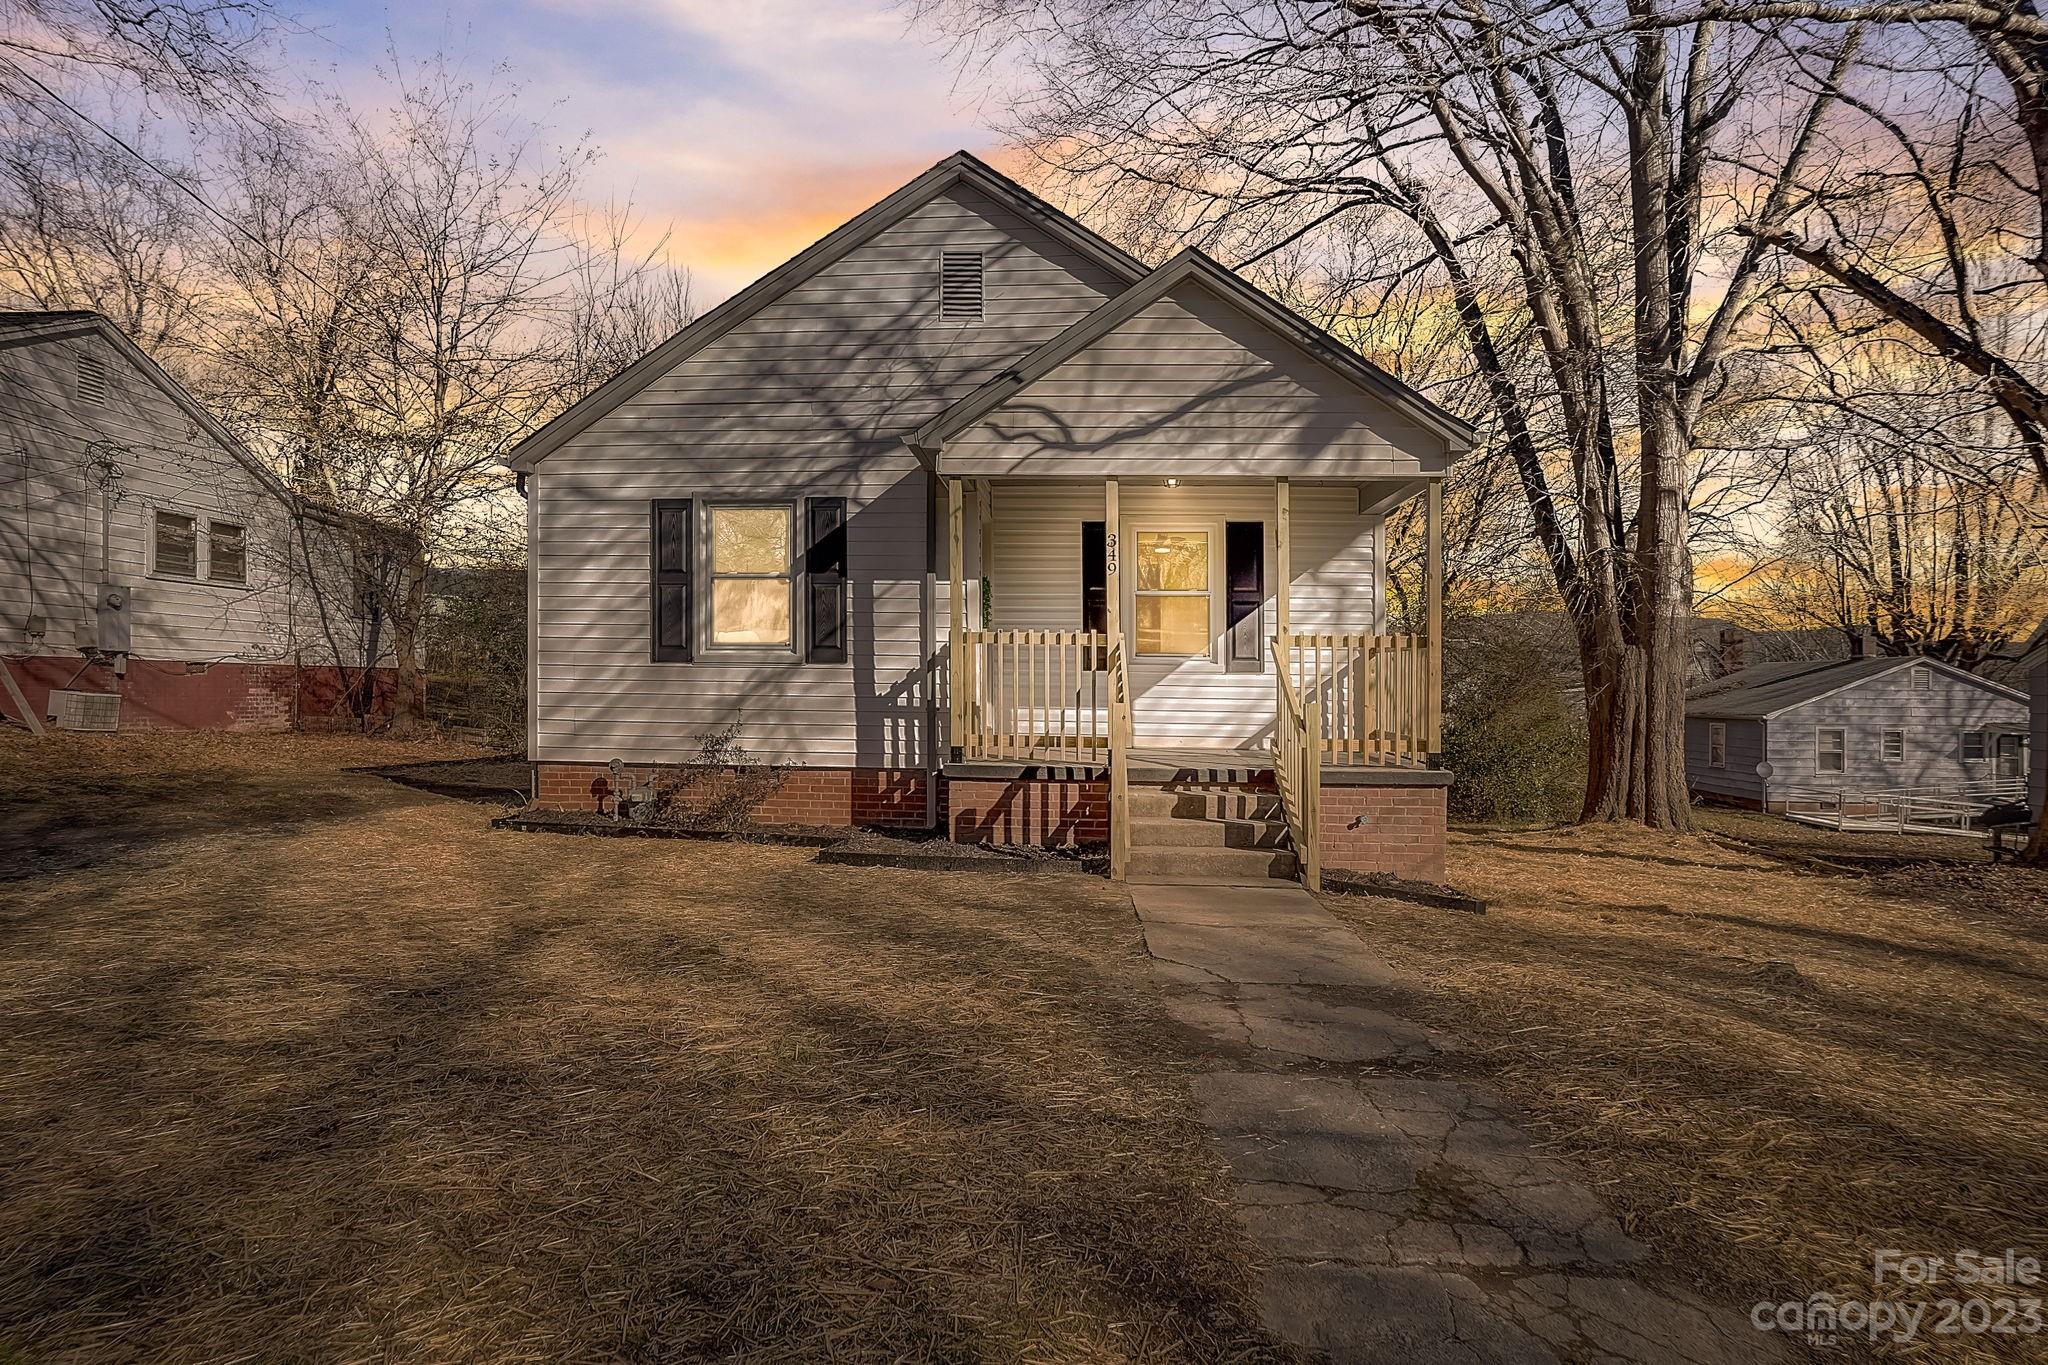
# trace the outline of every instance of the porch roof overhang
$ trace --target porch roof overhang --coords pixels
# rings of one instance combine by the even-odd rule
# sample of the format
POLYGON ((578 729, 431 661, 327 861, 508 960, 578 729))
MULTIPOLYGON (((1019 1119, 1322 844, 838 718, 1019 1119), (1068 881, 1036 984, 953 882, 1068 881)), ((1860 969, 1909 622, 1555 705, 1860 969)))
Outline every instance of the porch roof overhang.
MULTIPOLYGON (((929 420, 906 437, 908 446, 942 475, 971 474, 1070 479, 1094 475, 1224 477, 1264 474, 1347 480, 1442 478, 1450 463, 1472 448, 1474 429, 1201 252, 1185 250, 929 420), (1431 440, 1435 448, 1426 456, 1382 445, 1337 461, 1262 455, 1255 470, 1229 442, 1190 442, 1183 450, 1128 442, 1019 443, 1014 453, 992 463, 986 452, 970 457, 948 447, 961 436, 998 419, 1041 381, 1184 286, 1199 286, 1233 313, 1275 335, 1350 390, 1431 440)), ((1158 362, 1164 375, 1177 353, 1162 345, 1158 362)), ((1356 430, 1370 425, 1361 419, 1350 424, 1356 430)))

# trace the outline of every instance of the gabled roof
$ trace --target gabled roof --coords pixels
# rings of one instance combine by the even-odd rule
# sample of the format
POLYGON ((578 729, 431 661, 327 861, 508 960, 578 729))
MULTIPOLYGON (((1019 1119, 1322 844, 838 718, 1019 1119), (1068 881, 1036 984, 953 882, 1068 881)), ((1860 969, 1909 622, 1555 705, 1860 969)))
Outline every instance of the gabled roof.
POLYGON ((0 311, 0 335, 47 331, 47 335, 23 338, 26 343, 67 340, 89 332, 99 337, 189 416, 194 423, 255 476, 263 486, 290 507, 299 503, 286 485, 185 388, 104 315, 89 310, 0 311))
POLYGON ((2027 699, 2020 692, 1924 655, 1900 657, 1874 657, 1805 664, 1760 664, 1694 689, 1688 695, 1687 715, 1692 718, 1766 720, 1784 712, 1910 667, 1924 667, 2021 704, 2027 699))
POLYGON ((1205 285, 1231 305, 1285 337, 1345 380, 1442 437, 1453 457, 1471 448, 1474 428, 1444 410, 1200 251, 1189 247, 1034 350, 1015 367, 988 380, 905 438, 914 450, 936 454, 950 438, 973 426, 1063 363, 1167 295, 1174 288, 1189 281, 1205 285))
POLYGON ((2021 649, 2019 658, 2022 666, 2029 668, 2044 663, 2048 663, 2048 617, 2044 619, 2021 649))
POLYGON ((1059 211, 963 150, 950 156, 691 323, 604 383, 514 448, 506 462, 515 471, 526 471, 657 378, 717 340, 795 287, 956 185, 965 184, 1003 204, 1128 283, 1146 275, 1144 265, 1070 216, 1059 211))

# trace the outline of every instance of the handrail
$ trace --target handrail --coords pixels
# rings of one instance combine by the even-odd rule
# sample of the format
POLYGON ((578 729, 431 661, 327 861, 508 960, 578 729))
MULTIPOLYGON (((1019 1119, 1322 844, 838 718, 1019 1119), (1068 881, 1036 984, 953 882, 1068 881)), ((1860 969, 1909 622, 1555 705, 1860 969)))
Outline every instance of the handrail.
POLYGON ((1129 751, 1133 737, 1130 694, 1122 640, 1118 639, 1109 647, 1107 663, 1110 699, 1108 734, 1110 781, 1109 833, 1111 846, 1111 880, 1123 881, 1127 878, 1131 844, 1129 800, 1129 751))
POLYGON ((1320 821, 1322 751, 1323 747, 1320 702, 1313 697, 1304 704, 1293 685, 1281 638, 1275 636, 1269 643, 1276 667, 1275 774, 1288 831, 1296 851, 1304 884, 1312 892, 1321 890, 1320 821))

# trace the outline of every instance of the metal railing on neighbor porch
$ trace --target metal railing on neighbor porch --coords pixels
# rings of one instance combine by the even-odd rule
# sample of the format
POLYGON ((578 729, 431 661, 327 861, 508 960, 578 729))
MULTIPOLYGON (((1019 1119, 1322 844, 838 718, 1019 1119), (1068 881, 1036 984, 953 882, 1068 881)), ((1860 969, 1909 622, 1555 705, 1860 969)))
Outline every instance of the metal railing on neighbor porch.
POLYGON ((963 716, 959 744, 964 759, 1100 764, 1108 761, 1110 746, 1109 637, 1104 632, 1045 630, 962 630, 952 685, 959 690, 963 716))
POLYGON ((1425 636, 1409 634, 1347 634, 1293 632, 1274 639, 1275 662, 1302 702, 1319 704, 1323 719, 1321 749, 1331 763, 1342 765, 1424 766, 1440 747, 1439 731, 1441 714, 1439 666, 1425 636))
POLYGON ((1867 789, 1822 787, 1808 784, 1773 786, 1768 796, 1773 806, 1781 806, 1788 819, 1842 831, 1973 834, 1972 821, 1989 807, 2026 798, 2025 778, 2012 778, 1949 786, 1930 785, 1867 789))
POLYGON ((1290 679, 1279 638, 1270 642, 1276 665, 1276 714, 1274 732, 1274 773, 1289 834, 1298 858, 1303 882, 1311 892, 1321 889, 1320 826, 1321 774, 1324 745, 1320 702, 1312 695, 1304 701, 1290 679))

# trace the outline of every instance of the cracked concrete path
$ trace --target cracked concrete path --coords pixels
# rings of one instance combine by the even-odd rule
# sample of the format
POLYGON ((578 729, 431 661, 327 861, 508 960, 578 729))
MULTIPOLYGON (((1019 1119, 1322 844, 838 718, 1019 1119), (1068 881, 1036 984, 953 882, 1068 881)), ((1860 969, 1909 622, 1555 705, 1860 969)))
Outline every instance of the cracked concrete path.
POLYGON ((1724 1365, 1785 1358, 1779 1341, 1750 1327, 1740 1310, 1643 1283, 1634 1269, 1644 1256, 1595 1194, 1563 1163, 1540 1152, 1483 1087, 1429 1074, 1451 1041, 1388 1010, 1409 984, 1297 885, 1132 885, 1129 890, 1172 1016, 1213 1043, 1219 1065, 1193 1082, 1201 1117, 1232 1168, 1241 1221, 1267 1260, 1261 1304, 1272 1331, 1335 1362, 1484 1365, 1494 1362, 1654 1362, 1658 1365, 1724 1365))

